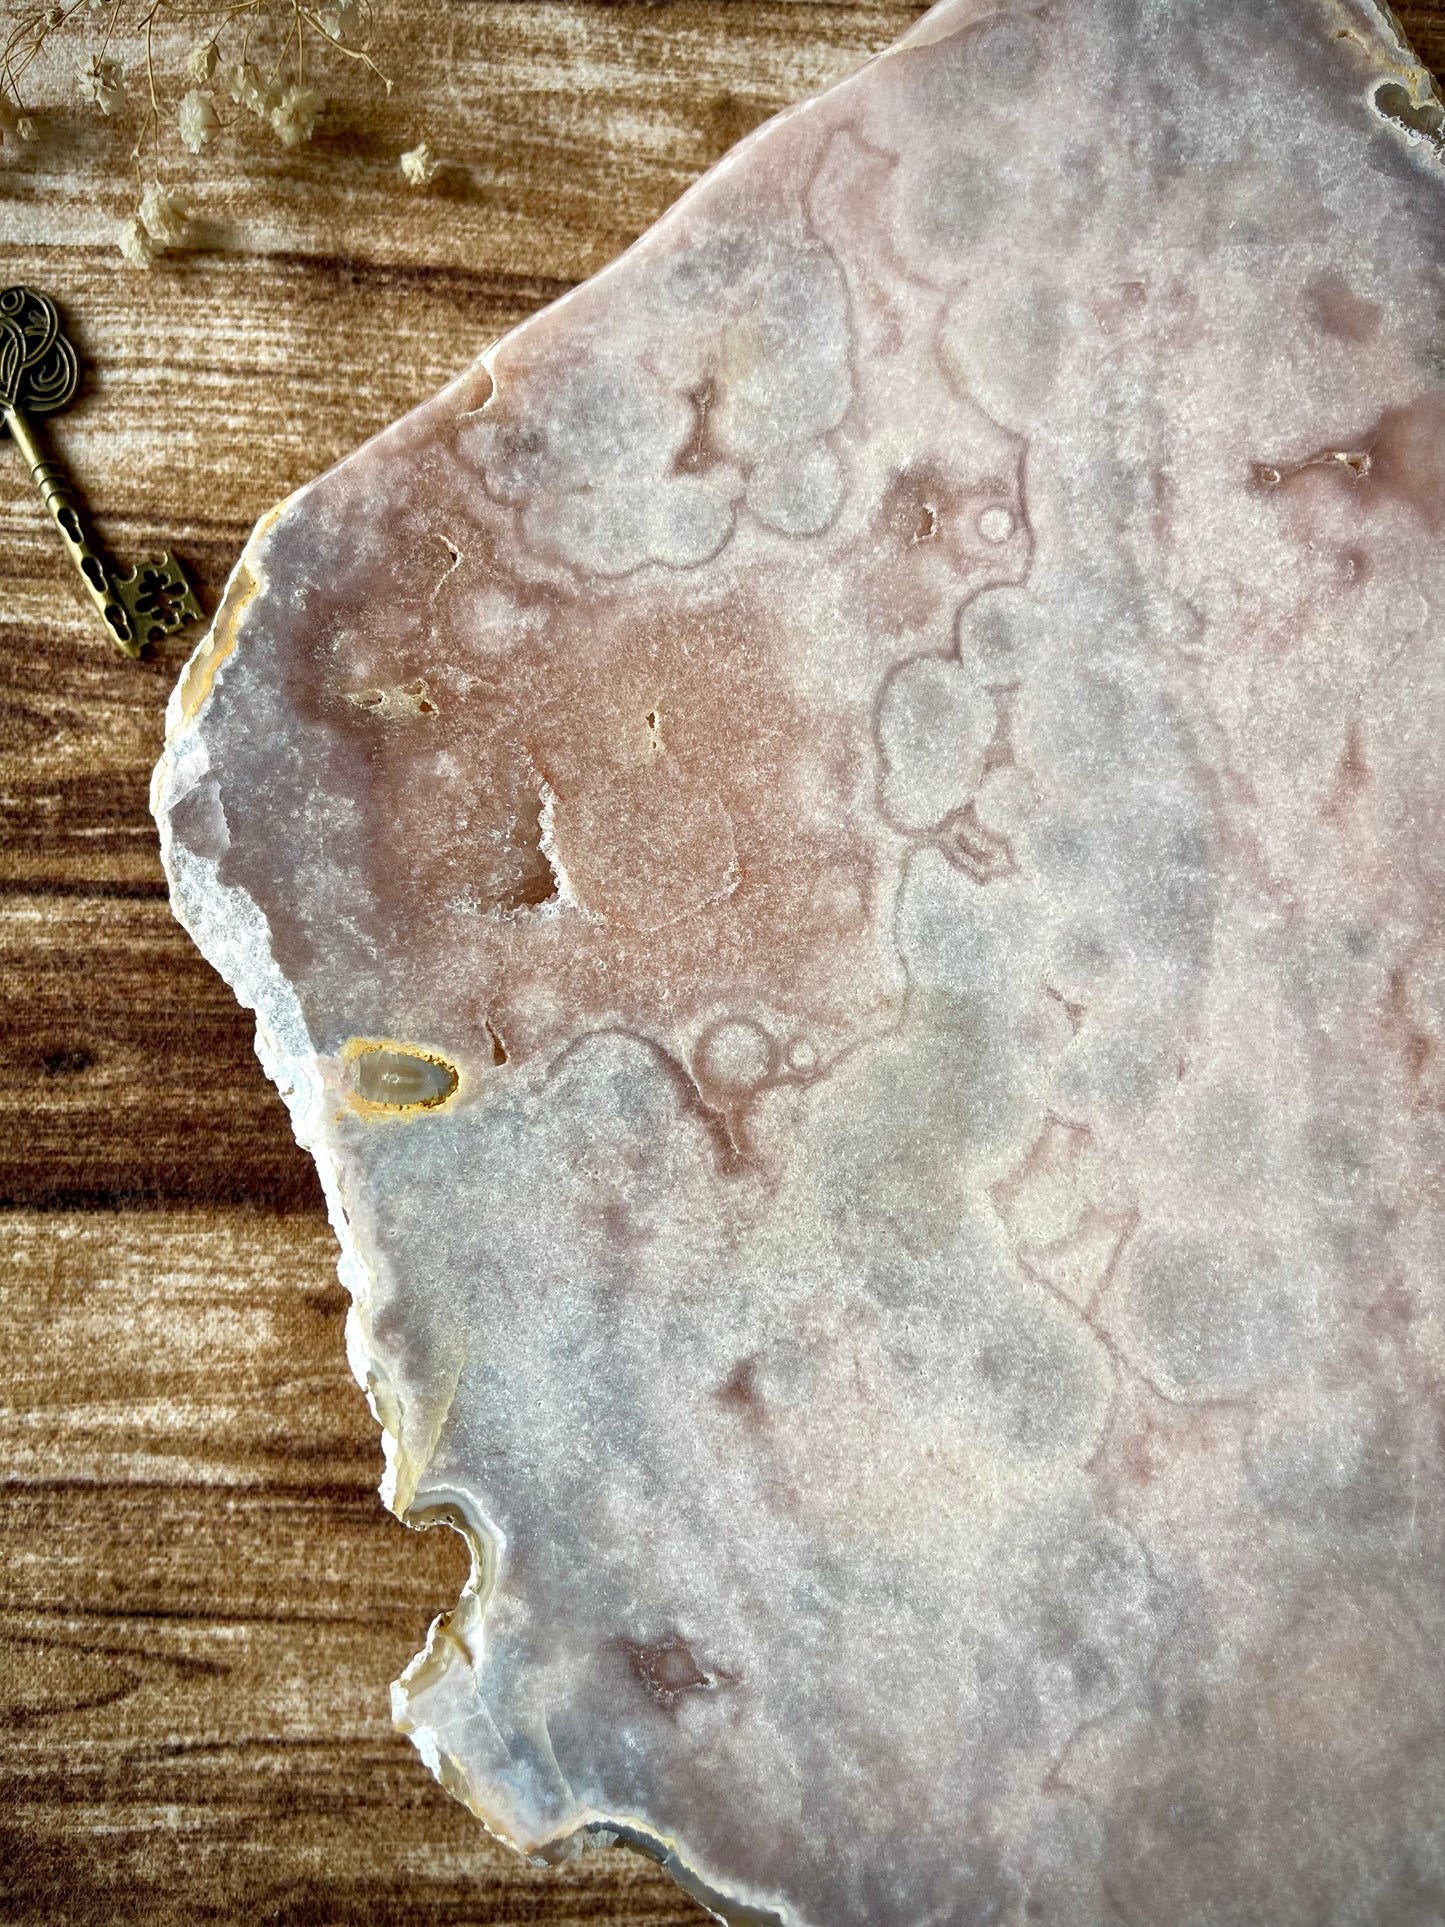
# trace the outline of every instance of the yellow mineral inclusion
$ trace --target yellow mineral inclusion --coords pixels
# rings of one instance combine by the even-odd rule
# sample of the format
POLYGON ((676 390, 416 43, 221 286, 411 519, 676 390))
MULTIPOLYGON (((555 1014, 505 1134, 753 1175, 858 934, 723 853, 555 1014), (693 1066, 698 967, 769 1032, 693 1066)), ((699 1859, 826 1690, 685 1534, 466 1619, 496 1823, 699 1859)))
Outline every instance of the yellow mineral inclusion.
POLYGON ((342 1062, 356 1067, 346 1096, 355 1111, 368 1116, 407 1115, 441 1108, 449 1102, 459 1088, 460 1078, 457 1068, 437 1052, 394 1039, 351 1039, 341 1053, 342 1062), (389 1089, 394 1095, 375 1094, 389 1089))

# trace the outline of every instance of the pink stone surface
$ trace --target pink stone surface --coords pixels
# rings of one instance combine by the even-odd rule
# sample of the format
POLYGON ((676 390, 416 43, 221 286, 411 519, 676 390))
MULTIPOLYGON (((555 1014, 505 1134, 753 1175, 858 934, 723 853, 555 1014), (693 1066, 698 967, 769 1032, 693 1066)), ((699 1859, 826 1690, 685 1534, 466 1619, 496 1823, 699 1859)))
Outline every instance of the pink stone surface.
POLYGON ((1445 184, 1426 78, 1372 0, 1057 0, 1032 8, 946 0, 887 56, 746 142, 612 268, 490 349, 447 390, 266 518, 176 696, 155 801, 177 912, 258 1018, 260 1048, 324 1177, 351 1295, 350 1353, 386 1435, 388 1501, 414 1522, 451 1519, 473 1544, 474 1582, 394 1693, 424 1759, 501 1836, 542 1857, 619 1837, 658 1852, 723 1918, 804 1927, 1426 1927, 1445 1918, 1441 934, 1445 560, 1445 184))

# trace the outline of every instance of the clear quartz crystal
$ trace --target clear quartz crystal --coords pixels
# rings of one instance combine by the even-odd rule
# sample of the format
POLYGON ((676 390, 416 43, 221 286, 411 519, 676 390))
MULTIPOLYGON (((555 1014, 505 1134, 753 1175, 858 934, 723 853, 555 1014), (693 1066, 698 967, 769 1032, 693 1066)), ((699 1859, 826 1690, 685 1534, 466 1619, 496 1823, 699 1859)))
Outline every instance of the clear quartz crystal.
POLYGON ((1429 83, 1374 0, 1056 0, 1039 8, 945 0, 886 56, 743 144, 612 268, 490 349, 448 389, 265 518, 175 696, 154 798, 177 913, 258 1019, 259 1047, 323 1176, 351 1293, 350 1354, 386 1436, 386 1499, 411 1521, 451 1520, 473 1546, 473 1582, 394 1691, 397 1717, 435 1773, 502 1837, 543 1858, 616 1837, 656 1852, 723 1918, 811 1927, 1427 1927, 1445 1904, 1441 1059, 1445 533, 1445 180, 1429 83))

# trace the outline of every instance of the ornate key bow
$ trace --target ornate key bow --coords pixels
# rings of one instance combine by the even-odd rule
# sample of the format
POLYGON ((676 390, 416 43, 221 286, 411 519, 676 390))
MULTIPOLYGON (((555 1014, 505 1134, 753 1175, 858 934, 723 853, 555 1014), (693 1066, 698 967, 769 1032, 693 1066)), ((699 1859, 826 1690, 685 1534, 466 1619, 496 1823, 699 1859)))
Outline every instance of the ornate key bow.
POLYGON ((22 285, 0 290, 0 418, 20 450, 90 598, 121 652, 138 657, 145 646, 204 616, 187 571, 170 551, 121 575, 95 541, 74 488, 60 465, 48 454, 30 418, 58 412, 74 398, 78 377, 77 356, 61 328, 55 305, 45 295, 22 285))

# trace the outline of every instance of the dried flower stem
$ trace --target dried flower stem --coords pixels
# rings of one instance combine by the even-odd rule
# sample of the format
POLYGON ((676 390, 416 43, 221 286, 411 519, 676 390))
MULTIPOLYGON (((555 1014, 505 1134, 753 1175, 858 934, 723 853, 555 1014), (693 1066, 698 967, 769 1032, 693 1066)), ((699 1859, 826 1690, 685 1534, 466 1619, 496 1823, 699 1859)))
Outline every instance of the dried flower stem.
MULTIPOLYGON (((307 6, 302 0, 228 0, 228 4, 193 4, 191 0, 140 0, 128 24, 126 0, 106 0, 98 35, 86 34, 86 52, 98 60, 109 58, 117 37, 135 36, 143 42, 150 113, 162 120, 164 87, 158 80, 155 58, 155 31, 163 21, 189 25, 206 35, 213 44, 239 25, 242 31, 239 59, 247 60, 253 31, 259 26, 270 27, 281 39, 267 78, 277 82, 291 61, 297 86, 305 85, 307 40, 312 37, 328 51, 362 64, 391 92, 391 82, 376 65, 366 43, 371 11, 369 0, 342 0, 330 7, 307 6)), ((0 46, 0 89, 19 109, 24 110, 24 79, 33 62, 54 38, 67 32, 79 16, 89 23, 97 12, 90 0, 69 0, 61 6, 22 6, 0 46)))

